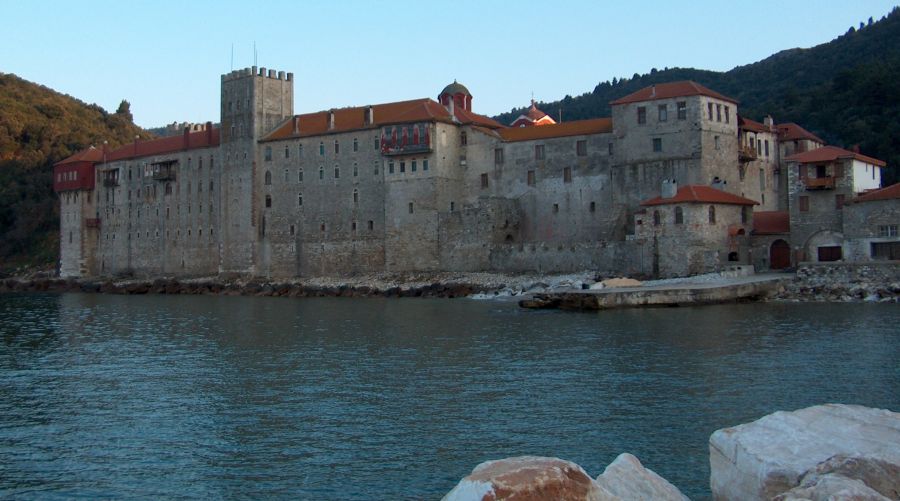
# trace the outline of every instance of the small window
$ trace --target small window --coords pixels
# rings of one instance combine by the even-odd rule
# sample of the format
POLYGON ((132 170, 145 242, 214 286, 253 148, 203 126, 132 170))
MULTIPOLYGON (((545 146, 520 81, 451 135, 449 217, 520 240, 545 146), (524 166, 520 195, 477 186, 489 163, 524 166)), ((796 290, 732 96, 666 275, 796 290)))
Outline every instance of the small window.
POLYGON ((416 160, 412 160, 411 163, 411 172, 416 172, 417 170, 417 162, 416 160))
POLYGON ((535 160, 545 160, 544 145, 535 145, 534 148, 534 156, 535 160))
POLYGON ((272 198, 270 195, 266 195, 265 200, 265 207, 267 208, 271 208, 272 204, 272 198))
POLYGON ((686 111, 686 102, 682 101, 681 102, 677 102, 676 107, 677 105, 677 119, 680 120, 685 120, 687 115, 686 111))
POLYGON ((334 169, 334 177, 335 179, 339 179, 340 177, 340 171, 339 167, 336 166, 334 169))
POLYGON ((713 103, 708 103, 707 108, 708 106, 708 120, 710 120, 710 122, 713 118, 713 103))
POLYGON ((898 225, 879 225, 879 237, 898 237, 898 225))
POLYGON ((764 142, 764 148, 765 156, 768 157, 769 155, 769 142, 770 141, 766 140, 764 142))
POLYGON ((377 137, 375 137, 373 141, 373 148, 375 151, 379 150, 380 144, 380 139, 377 137))
POLYGON ((716 222, 716 211, 715 206, 710 205, 708 209, 708 220, 709 224, 715 224, 716 222))
POLYGON ((582 157, 587 155, 587 141, 585 140, 579 140, 577 141, 576 142, 576 155, 582 157))
POLYGON ((501 148, 496 148, 494 151, 495 160, 495 164, 502 164, 504 161, 503 149, 501 148))
POLYGON ((303 183, 303 170, 301 167, 298 172, 298 183, 303 183))
POLYGON ((450 204, 450 212, 453 212, 455 209, 455 202, 451 201, 450 204))
POLYGON ((809 197, 807 196, 800 196, 799 199, 799 211, 802 212, 808 212, 809 210, 809 197))
POLYGON ((741 222, 746 225, 749 221, 750 217, 750 208, 746 206, 745 206, 741 208, 741 222))
MULTIPOLYGON (((265 185, 271 185, 272 183, 272 176, 270 171, 266 171, 264 175, 265 181, 265 185)), ((189 188, 188 188, 189 190, 191 189, 189 188)))
POLYGON ((320 166, 319 171, 319 179, 322 180, 324 179, 324 167, 320 166))
POLYGON ((558 203, 554 203, 552 206, 553 213, 555 214, 559 212, 559 205, 558 203))
POLYGON ((399 172, 401 173, 405 173, 406 169, 406 166, 404 161, 400 161, 402 162, 399 162, 399 172))
POLYGON ((422 167, 423 171, 428 171, 429 169, 429 163, 427 159, 424 159, 422 162, 422 167))
POLYGON ((303 197, 302 193, 299 193, 298 196, 298 207, 302 207, 303 205, 303 197))
POLYGON ((674 213, 675 218, 674 219, 674 223, 677 224, 683 224, 684 220, 683 213, 683 209, 680 207, 676 207, 674 213))
POLYGON ((608 155, 611 156, 613 155, 613 143, 611 142, 609 143, 608 144, 608 155))
POLYGON ((353 167, 353 177, 358 177, 358 166, 356 162, 354 162, 353 167))
POLYGON ((353 202, 354 204, 358 204, 359 202, 359 193, 357 189, 354 189, 353 192, 353 202))
POLYGON ((335 140, 334 143, 334 154, 339 154, 340 146, 338 140, 335 140))
POLYGON ((409 202, 408 205, 408 210, 409 214, 413 214, 414 212, 414 206, 413 202, 409 202))
POLYGON ((370 219, 367 223, 368 230, 371 231, 374 229, 374 222, 371 220, 370 219))
POLYGON ((661 218, 660 213, 657 209, 653 213, 653 222, 654 226, 659 226, 661 222, 661 218))
POLYGON ((373 164, 373 175, 377 176, 379 173, 379 168, 380 162, 379 160, 375 160, 373 164))
POLYGON ((717 134, 715 137, 714 135, 714 148, 715 150, 719 150, 720 148, 720 138, 717 134))
POLYGON ((658 106, 658 120, 661 122, 666 122, 667 120, 667 115, 668 111, 667 109, 667 105, 663 104, 658 106))
POLYGON ((637 108, 637 123, 640 124, 645 124, 646 122, 646 107, 641 106, 637 108))
POLYGON ((325 154, 325 147, 323 142, 320 142, 319 145, 319 152, 320 156, 324 156, 325 154))
POLYGON ((528 171, 527 172, 527 185, 530 186, 535 186, 535 172, 534 170, 530 170, 528 171))
MULTIPOLYGON (((284 148, 284 158, 290 158, 290 151, 289 146, 286 145, 284 148)), ((202 163, 201 166, 202 168, 202 163)))
POLYGON ((589 205, 589 211, 592 213, 596 211, 596 202, 592 201, 591 201, 589 205))
POLYGON ((465 146, 467 145, 467 135, 466 131, 462 131, 460 134, 460 145, 465 146))
POLYGON ((320 231, 324 233, 326 230, 326 226, 324 222, 323 222, 321 223, 320 224, 320 231))
POLYGON ((353 140, 353 152, 358 152, 358 140, 359 139, 355 138, 353 140))
POLYGON ((272 159, 272 150, 271 146, 266 146, 265 151, 265 161, 271 161, 272 159))
POLYGON ((293 236, 295 233, 295 225, 290 225, 289 230, 289 234, 293 236))
POLYGON ((298 144, 298 158, 299 160, 302 156, 303 152, 303 146, 302 144, 298 144))
POLYGON ((722 120, 721 110, 721 106, 720 104, 716 104, 716 120, 717 122, 721 122, 722 120))
POLYGON ((724 106, 725 116, 725 123, 730 123, 730 110, 729 106, 724 106))
POLYGON ((571 183, 572 179, 571 168, 566 166, 563 170, 563 177, 564 183, 571 183))
POLYGON ((653 151, 656 152, 661 152, 662 150, 662 139, 660 138, 654 138, 652 139, 652 143, 653 151))
POLYGON ((488 174, 484 173, 480 175, 481 188, 484 189, 488 188, 489 184, 488 178, 488 174))
POLYGON ((394 174, 394 162, 392 161, 391 160, 388 164, 389 170, 389 174, 394 174))

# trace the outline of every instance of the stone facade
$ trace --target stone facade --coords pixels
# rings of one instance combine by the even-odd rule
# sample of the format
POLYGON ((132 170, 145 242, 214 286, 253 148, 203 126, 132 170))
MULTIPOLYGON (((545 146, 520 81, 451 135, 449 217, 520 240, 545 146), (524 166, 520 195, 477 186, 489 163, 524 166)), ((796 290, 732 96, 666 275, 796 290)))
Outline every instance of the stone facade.
MULTIPOLYGON (((749 134, 739 123, 737 102, 689 81, 656 86, 613 102, 611 118, 512 129, 472 112, 472 95, 458 82, 447 86, 437 100, 425 99, 293 115, 293 74, 253 67, 221 77, 221 126, 127 146, 113 151, 72 157, 55 166, 60 180, 77 166, 95 168, 96 180, 83 187, 58 183, 62 207, 60 272, 64 277, 131 274, 180 276, 230 274, 276 278, 381 272, 444 271, 565 272, 592 268, 598 272, 669 276, 718 270, 726 263, 750 261, 746 243, 728 235, 729 228, 746 224, 747 216, 738 206, 721 206, 715 225, 684 225, 655 236, 656 246, 648 246, 650 234, 637 227, 643 201, 659 195, 664 179, 684 185, 714 185, 720 190, 762 202, 764 207, 780 208, 774 128, 749 134), (749 161, 739 152, 752 141, 772 141, 772 154, 749 161), (659 250, 660 239, 691 247, 691 258, 659 250)), ((689 218, 702 218, 706 208, 689 206, 689 218)))

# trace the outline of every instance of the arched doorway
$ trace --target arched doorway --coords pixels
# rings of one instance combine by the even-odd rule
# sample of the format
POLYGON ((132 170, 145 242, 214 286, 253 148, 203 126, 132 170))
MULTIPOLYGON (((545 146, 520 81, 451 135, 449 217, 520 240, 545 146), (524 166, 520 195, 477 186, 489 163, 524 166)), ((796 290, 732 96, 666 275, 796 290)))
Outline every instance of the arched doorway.
POLYGON ((791 263, 790 260, 790 246, 784 239, 778 239, 771 244, 770 251, 770 269, 784 269, 789 267, 791 263))

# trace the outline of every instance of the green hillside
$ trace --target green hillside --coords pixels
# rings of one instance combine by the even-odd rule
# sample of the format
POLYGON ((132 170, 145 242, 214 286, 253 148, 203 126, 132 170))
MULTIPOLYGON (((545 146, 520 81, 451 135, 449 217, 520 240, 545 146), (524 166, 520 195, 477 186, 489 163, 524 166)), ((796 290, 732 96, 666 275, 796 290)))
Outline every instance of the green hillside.
MULTIPOLYGON (((758 120, 769 113, 779 122, 797 122, 832 144, 843 146, 860 145, 862 152, 888 161, 885 184, 898 181, 896 166, 900 163, 900 8, 895 8, 889 15, 876 22, 861 23, 833 41, 812 48, 785 50, 761 61, 722 72, 680 68, 653 70, 647 74, 599 83, 591 92, 576 97, 566 96, 560 101, 538 103, 538 107, 557 118, 561 110, 563 120, 571 120, 611 116, 608 102, 652 84, 681 80, 693 80, 739 100, 741 115, 758 120)), ((519 108, 495 117, 501 123, 509 123, 524 110, 519 108)))
POLYGON ((116 113, 109 113, 96 104, 88 104, 12 75, 0 73, 0 269, 21 265, 56 263, 58 252, 58 206, 52 190, 52 164, 92 144, 99 145, 105 140, 113 147, 132 141, 135 136, 148 137, 147 133, 133 124, 128 102, 123 101, 116 113))

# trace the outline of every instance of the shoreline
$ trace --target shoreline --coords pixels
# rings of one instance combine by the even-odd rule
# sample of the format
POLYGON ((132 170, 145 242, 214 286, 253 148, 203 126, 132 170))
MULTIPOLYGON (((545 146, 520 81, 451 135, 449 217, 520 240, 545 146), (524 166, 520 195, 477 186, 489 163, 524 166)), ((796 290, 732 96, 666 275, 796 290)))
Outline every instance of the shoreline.
MULTIPOLYGON (((493 299, 508 298, 529 299, 535 294, 586 290, 604 278, 589 271, 561 274, 524 273, 510 274, 479 272, 436 272, 371 274, 346 277, 313 277, 282 280, 268 280, 257 278, 227 278, 219 276, 184 278, 169 277, 150 279, 123 278, 83 279, 62 279, 44 271, 21 276, 0 279, 0 293, 31 292, 74 292, 130 295, 168 294, 281 297, 411 297, 493 299)), ((795 274, 787 274, 777 292, 759 300, 774 302, 879 302, 900 303, 900 262, 862 263, 807 264, 800 267, 795 274)), ((686 284, 709 285, 727 280, 722 274, 715 273, 690 277, 644 281, 643 286, 656 286, 686 284)))

